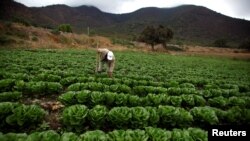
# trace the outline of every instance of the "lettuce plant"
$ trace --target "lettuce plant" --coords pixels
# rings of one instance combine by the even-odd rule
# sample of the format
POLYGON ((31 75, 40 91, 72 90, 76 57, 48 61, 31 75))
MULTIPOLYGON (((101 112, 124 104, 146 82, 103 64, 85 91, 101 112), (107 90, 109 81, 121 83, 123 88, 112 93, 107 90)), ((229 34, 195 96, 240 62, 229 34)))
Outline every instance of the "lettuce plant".
POLYGON ((137 129, 133 130, 129 129, 127 130, 126 131, 126 136, 127 140, 136 141, 146 141, 150 138, 149 137, 144 130, 137 129))
POLYGON ((90 141, 108 141, 108 137, 107 136, 103 131, 99 130, 95 130, 93 131, 88 131, 83 134, 80 135, 79 140, 90 141))
POLYGON ((60 140, 61 141, 78 141, 79 139, 77 135, 75 133, 71 132, 66 132, 62 134, 60 140))
POLYGON ((148 121, 148 125, 155 127, 156 127, 160 119, 160 117, 156 107, 151 107, 148 106, 144 108, 149 112, 149 115, 150 113, 148 121))
POLYGON ((149 140, 156 141, 167 141, 171 140, 171 137, 172 135, 170 131, 166 131, 166 130, 160 128, 146 127, 145 130, 149 137, 149 140))
POLYGON ((206 106, 207 107, 195 107, 190 110, 190 112, 193 117, 193 118, 197 125, 215 125, 219 123, 219 120, 214 110, 210 107, 206 106))
POLYGON ((97 105, 96 106, 89 110, 88 117, 89 120, 92 126, 99 129, 100 127, 101 129, 102 125, 103 127, 106 121, 106 117, 108 112, 108 110, 105 106, 97 105))
POLYGON ((90 100, 92 105, 104 104, 105 100, 105 95, 104 94, 100 92, 95 91, 91 93, 90 96, 90 100))
POLYGON ((72 105, 74 106, 70 106, 64 109, 62 115, 62 121, 63 125, 69 128, 70 129, 74 128, 78 128, 82 126, 86 121, 87 120, 88 108, 84 105, 72 105))
POLYGON ((150 116, 150 114, 145 108, 141 107, 132 107, 131 110, 132 115, 131 122, 131 126, 134 128, 142 128, 147 126, 148 124, 148 120, 150 116))
POLYGON ((193 121, 193 118, 191 114, 187 111, 182 108, 175 107, 169 106, 159 106, 158 110, 160 117, 160 123, 162 126, 169 127, 177 127, 175 126, 182 127, 186 127, 190 125, 193 121))
POLYGON ((43 109, 36 105, 28 105, 30 106, 25 105, 21 105, 13 109, 13 113, 6 118, 6 121, 9 125, 22 127, 35 125, 35 124, 40 123, 42 122, 44 118, 47 113, 43 109))
POLYGON ((116 107, 114 108, 113 108, 109 111, 108 116, 108 121, 111 122, 112 125, 117 128, 125 128, 129 126, 131 118, 132 118, 132 116, 130 108, 126 107, 116 107))
POLYGON ((22 93, 20 92, 14 91, 16 92, 4 92, 0 93, 0 102, 9 101, 15 101, 19 100, 22 96, 22 93))

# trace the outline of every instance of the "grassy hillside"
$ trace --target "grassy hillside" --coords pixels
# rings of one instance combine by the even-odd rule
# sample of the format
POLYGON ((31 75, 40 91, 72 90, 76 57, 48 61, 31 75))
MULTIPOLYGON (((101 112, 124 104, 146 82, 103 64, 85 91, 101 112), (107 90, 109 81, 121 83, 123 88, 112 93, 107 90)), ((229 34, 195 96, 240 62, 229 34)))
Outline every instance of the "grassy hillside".
POLYGON ((48 29, 31 26, 27 26, 19 23, 5 22, 0 22, 0 47, 4 47, 25 48, 85 48, 101 46, 112 46, 111 42, 109 39, 102 37, 98 36, 94 36, 88 37, 87 35, 83 34, 66 33, 62 32, 57 32, 52 29, 48 29))
MULTIPOLYGON (((48 29, 31 26, 24 25, 24 24, 8 22, 0 22, 0 48, 3 48, 32 49, 30 48, 37 49, 45 48, 50 49, 67 49, 71 48, 88 49, 90 48, 93 49, 98 47, 103 48, 108 48, 114 50, 129 50, 138 51, 151 52, 151 47, 143 43, 137 42, 133 42, 130 40, 126 40, 117 36, 108 38, 101 36, 88 36, 84 34, 57 32, 52 29, 48 29)), ((156 52, 164 52, 169 54, 178 55, 194 55, 217 56, 235 58, 246 59, 250 58, 249 50, 241 49, 220 48, 199 46, 192 46, 184 44, 177 45, 175 44, 168 44, 168 50, 165 49, 160 45, 155 46, 156 52)))
POLYGON ((131 40, 136 38, 139 34, 146 26, 151 25, 159 26, 159 24, 170 27, 174 32, 174 39, 172 43, 212 46, 216 40, 223 40, 227 42, 228 46, 233 47, 238 47, 243 42, 249 38, 250 34, 250 21, 228 17, 204 7, 191 5, 187 5, 170 8, 157 8, 153 7, 143 8, 131 13, 123 14, 114 14, 106 13, 94 7, 88 6, 70 7, 66 5, 54 5, 43 7, 27 7, 24 5, 17 3, 12 0, 8 0, 0 2, 0 19, 12 21, 21 21, 33 25, 49 28, 53 28, 61 24, 67 23, 72 25, 74 32, 87 34, 87 29, 89 26, 91 35, 103 35, 115 38, 117 37, 131 40))

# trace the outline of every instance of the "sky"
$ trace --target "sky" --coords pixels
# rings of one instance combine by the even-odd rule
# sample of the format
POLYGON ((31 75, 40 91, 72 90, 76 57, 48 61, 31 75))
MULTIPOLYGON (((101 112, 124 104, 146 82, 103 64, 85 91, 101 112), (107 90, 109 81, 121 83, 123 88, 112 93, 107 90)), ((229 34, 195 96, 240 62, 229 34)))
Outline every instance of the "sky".
POLYGON ((76 7, 82 5, 87 5, 94 6, 100 9, 101 11, 111 13, 119 14, 132 12, 141 8, 146 7, 151 7, 168 8, 177 6, 185 4, 190 4, 199 6, 203 6, 222 14, 228 16, 236 18, 248 20, 250 21, 250 0, 14 0, 25 5, 29 7, 40 7, 57 4, 65 4, 72 7, 76 7))

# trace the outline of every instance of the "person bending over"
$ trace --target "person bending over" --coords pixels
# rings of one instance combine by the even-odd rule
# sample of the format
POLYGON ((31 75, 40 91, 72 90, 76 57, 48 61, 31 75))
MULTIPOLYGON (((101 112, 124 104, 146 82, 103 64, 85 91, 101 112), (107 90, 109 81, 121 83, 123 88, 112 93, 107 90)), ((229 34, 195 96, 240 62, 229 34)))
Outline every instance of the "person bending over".
POLYGON ((98 48, 97 51, 97 59, 96 72, 102 72, 103 64, 107 64, 107 72, 109 77, 112 78, 112 76, 115 64, 115 57, 113 52, 108 49, 104 48, 98 48))

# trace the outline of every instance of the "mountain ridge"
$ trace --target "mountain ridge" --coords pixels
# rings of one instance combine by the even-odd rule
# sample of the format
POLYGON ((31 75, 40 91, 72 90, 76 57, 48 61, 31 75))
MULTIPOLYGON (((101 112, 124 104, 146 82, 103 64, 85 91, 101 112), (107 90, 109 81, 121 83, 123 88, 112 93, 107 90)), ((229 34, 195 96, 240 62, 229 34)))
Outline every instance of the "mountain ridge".
POLYGON ((250 21, 230 17, 214 11, 202 6, 189 5, 185 5, 169 8, 162 8, 152 7, 142 8, 130 13, 119 14, 115 14, 104 12, 94 6, 84 5, 75 7, 71 7, 66 5, 52 5, 44 7, 28 7, 12 0, 0 1, 0 20, 6 20, 21 19, 35 25, 50 28, 55 28, 57 25, 65 23, 71 24, 75 33, 87 33, 87 28, 90 28, 91 34, 95 34, 114 37, 124 37, 128 39, 131 39, 138 35, 146 26, 151 25, 157 26, 162 25, 170 27, 174 32, 174 39, 178 42, 200 43, 211 44, 218 39, 225 39, 235 45, 240 43, 243 40, 250 38, 250 21))

